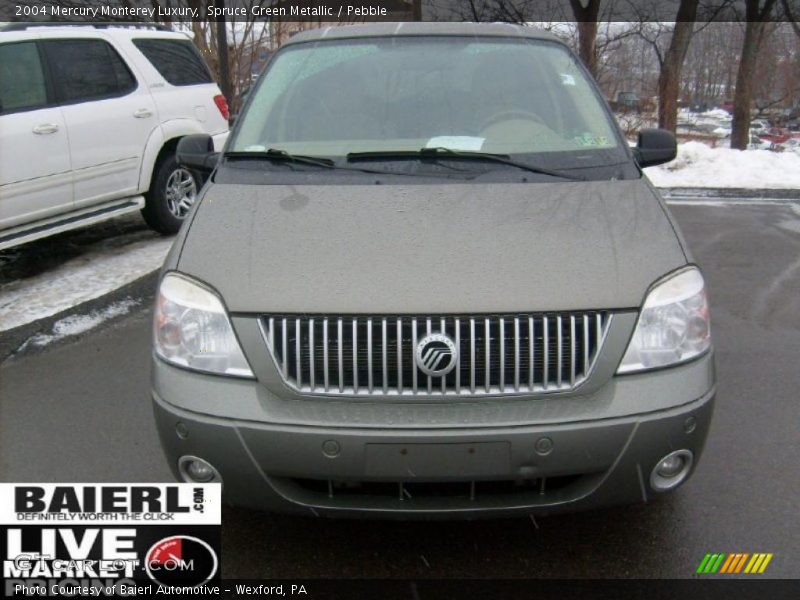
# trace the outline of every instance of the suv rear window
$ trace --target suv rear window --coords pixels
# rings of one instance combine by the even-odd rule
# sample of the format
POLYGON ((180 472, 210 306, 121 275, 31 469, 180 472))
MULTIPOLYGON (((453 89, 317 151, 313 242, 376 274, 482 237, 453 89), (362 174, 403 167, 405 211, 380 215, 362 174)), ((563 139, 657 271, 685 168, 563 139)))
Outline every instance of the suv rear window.
POLYGON ((35 42, 0 44, 0 113, 5 113, 40 108, 48 105, 47 92, 44 74, 39 55, 35 42))
POLYGON ((71 103, 96 100, 126 95, 137 87, 136 80, 118 53, 106 41, 93 39, 68 40, 47 40, 44 44, 51 70, 54 75, 58 101, 62 103, 71 103))
POLYGON ((205 63, 199 53, 190 41, 154 39, 136 39, 132 42, 153 65, 169 84, 177 86, 183 86, 212 83, 213 79, 205 63))

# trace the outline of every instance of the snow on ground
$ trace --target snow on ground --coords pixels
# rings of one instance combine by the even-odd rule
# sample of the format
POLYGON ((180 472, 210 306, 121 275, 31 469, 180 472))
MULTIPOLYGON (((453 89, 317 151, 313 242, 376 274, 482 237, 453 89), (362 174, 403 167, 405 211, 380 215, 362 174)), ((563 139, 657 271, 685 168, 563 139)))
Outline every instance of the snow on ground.
MULTIPOLYGON (((87 301, 100 297, 160 268, 173 241, 159 238, 130 244, 122 248, 94 250, 73 259, 53 269, 33 277, 17 280, 0 286, 0 331, 8 330, 61 312, 87 301)), ((76 325, 68 323, 62 326, 67 328, 76 325)))
POLYGON ((142 301, 128 298, 111 304, 102 309, 92 311, 87 314, 79 314, 67 316, 53 324, 51 334, 38 334, 27 340, 23 347, 30 345, 41 347, 70 336, 81 334, 96 327, 109 319, 129 313, 132 308, 139 305, 142 301))
POLYGON ((765 150, 752 150, 740 151, 727 148, 712 148, 700 142, 691 141, 679 145, 677 158, 670 163, 646 169, 646 173, 656 187, 683 187, 775 189, 800 189, 800 154, 789 152, 778 153, 765 150))
POLYGON ((703 117, 725 121, 731 122, 732 118, 731 114, 726 110, 719 108, 715 108, 704 112, 705 113, 701 113, 703 117))

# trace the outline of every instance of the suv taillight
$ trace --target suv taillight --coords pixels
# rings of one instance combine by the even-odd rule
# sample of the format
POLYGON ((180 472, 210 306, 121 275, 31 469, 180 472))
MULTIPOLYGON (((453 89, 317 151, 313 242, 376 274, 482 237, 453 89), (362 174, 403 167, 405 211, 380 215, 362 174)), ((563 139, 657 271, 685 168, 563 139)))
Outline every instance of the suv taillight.
POLYGON ((226 99, 223 95, 219 94, 214 97, 213 99, 215 103, 221 114, 225 120, 229 120, 230 116, 229 109, 226 99))

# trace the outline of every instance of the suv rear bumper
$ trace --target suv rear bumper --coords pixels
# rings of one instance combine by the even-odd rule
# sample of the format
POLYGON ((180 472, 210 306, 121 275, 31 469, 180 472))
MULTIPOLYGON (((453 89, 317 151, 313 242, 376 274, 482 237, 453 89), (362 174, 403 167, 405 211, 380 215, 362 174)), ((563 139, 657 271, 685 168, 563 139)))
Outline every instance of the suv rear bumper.
POLYGON ((225 132, 212 135, 213 144, 215 152, 221 152, 224 147, 229 135, 229 131, 225 131, 225 132))
MULTIPOLYGON (((473 518, 580 510, 616 504, 646 501, 659 494, 650 486, 650 472, 663 457, 679 448, 693 452, 695 468, 703 448, 713 411, 714 387, 704 395, 671 408, 623 417, 538 425, 412 429, 397 427, 331 427, 257 422, 210 416, 178 408, 153 392, 154 410, 161 441, 171 469, 178 478, 178 460, 183 456, 196 456, 208 461, 221 473, 227 503, 251 508, 325 516, 420 518, 473 518), (180 422, 183 435, 175 433, 180 422)), ((225 402, 236 403, 236 398, 228 397, 225 402)), ((161 363, 157 369, 173 369, 161 363)))

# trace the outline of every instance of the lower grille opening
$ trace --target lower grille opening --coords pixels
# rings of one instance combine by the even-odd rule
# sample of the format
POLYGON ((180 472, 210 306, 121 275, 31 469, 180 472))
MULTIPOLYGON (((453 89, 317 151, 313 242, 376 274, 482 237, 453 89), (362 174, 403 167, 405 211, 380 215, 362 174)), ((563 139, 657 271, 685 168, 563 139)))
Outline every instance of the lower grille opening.
POLYGON ((508 496, 518 494, 546 496, 567 487, 582 478, 583 474, 570 475, 532 479, 484 481, 454 481, 432 482, 406 481, 383 482, 373 481, 344 481, 294 478, 290 479, 293 484, 306 491, 327 496, 329 498, 342 498, 353 497, 412 501, 416 499, 432 499, 447 498, 469 500, 494 496, 508 496))

